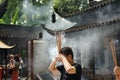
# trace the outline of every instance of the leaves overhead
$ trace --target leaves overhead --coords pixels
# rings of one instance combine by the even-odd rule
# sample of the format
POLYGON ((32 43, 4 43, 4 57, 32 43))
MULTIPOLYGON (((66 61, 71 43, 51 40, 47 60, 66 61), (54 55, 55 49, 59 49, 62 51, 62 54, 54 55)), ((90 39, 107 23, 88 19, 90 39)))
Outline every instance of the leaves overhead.
MULTIPOLYGON (((39 11, 41 7, 46 6, 52 1, 53 1, 53 7, 57 9, 60 13, 72 13, 78 10, 83 9, 87 7, 87 0, 9 0, 9 5, 8 3, 7 11, 4 15, 0 20, 0 21, 1 24, 5 24, 24 25, 30 26, 39 24, 48 19, 48 15, 46 15, 44 13, 42 13, 44 11, 39 11), (29 7, 29 9, 23 10, 23 8, 27 7, 25 6, 29 7), (31 11, 30 9, 32 5, 33 7, 33 12, 32 11, 31 13, 32 9, 31 11), (28 2, 27 5, 24 3, 28 2), (45 15, 41 15, 43 16, 40 15, 42 14, 44 14, 45 15), (34 15, 33 13, 34 12, 34 15)), ((3 1, 5 0, 0 0, 0 4, 3 1)), ((48 10, 45 11, 48 12, 48 10)))
POLYGON ((56 9, 58 13, 62 13, 71 14, 78 11, 85 9, 88 7, 88 2, 89 4, 88 0, 54 0, 54 6, 53 4, 54 9, 56 9))

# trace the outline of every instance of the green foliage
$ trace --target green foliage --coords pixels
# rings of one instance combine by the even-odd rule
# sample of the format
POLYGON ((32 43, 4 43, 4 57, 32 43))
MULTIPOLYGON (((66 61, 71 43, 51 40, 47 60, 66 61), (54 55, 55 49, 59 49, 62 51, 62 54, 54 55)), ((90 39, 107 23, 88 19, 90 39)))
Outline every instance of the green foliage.
POLYGON ((0 23, 5 23, 3 19, 0 19, 0 23))
POLYGON ((17 0, 9 0, 8 4, 9 2, 7 9, 7 10, 0 22, 0 23, 7 24, 15 24, 17 22, 15 22, 17 18, 18 9, 17 5, 18 6, 20 0, 19 1, 17 0), (14 19, 15 19, 15 20, 14 21, 14 19))
POLYGON ((0 0, 0 4, 2 1, 3 0, 0 0))
POLYGON ((18 17, 18 7, 17 7, 15 12, 12 18, 11 17, 11 22, 12 24, 16 24, 18 17))
POLYGON ((27 55, 27 51, 25 50, 24 49, 20 55, 23 57, 25 57, 27 55))
POLYGON ((40 14, 35 15, 37 14, 27 13, 23 12, 23 3, 26 1, 28 1, 30 6, 31 6, 35 7, 36 5, 36 11, 38 7, 39 10, 40 7, 49 3, 51 1, 49 0, 9 0, 7 10, 3 17, 2 18, 1 20, 0 18, 0 23, 5 24, 12 24, 17 25, 15 24, 21 25, 25 25, 29 26, 34 25, 39 23, 41 22, 37 22, 43 20, 44 21, 48 19, 47 14, 46 16, 42 15, 44 16, 37 16, 40 14))
MULTIPOLYGON (((49 2, 53 0, 51 0, 9 0, 9 5, 8 3, 7 11, 2 18, 1 20, 0 18, 0 23, 5 24, 12 24, 17 25, 15 24, 21 25, 25 25, 29 26, 42 23, 48 19, 48 15, 46 14, 41 15, 43 16, 39 15, 40 10, 38 13, 34 13, 25 11, 23 11, 23 5, 24 1, 28 1, 30 3, 29 6, 34 6, 34 9, 37 10, 44 5, 45 6, 49 4, 47 3, 51 3, 49 2)), ((53 1, 53 7, 57 9, 59 12, 60 13, 73 13, 79 10, 81 10, 86 9, 88 5, 87 4, 87 0, 54 0, 53 1)), ((0 0, 0 2, 2 2, 5 0, 0 0)), ((31 8, 27 9, 30 10, 30 9, 31 8)))
POLYGON ((67 14, 72 13, 73 13, 77 11, 86 9, 88 7, 87 0, 54 0, 54 5, 53 3, 54 6, 53 7, 58 10, 59 13, 69 13, 67 14))
POLYGON ((53 0, 53 4, 54 2, 53 6, 54 8, 58 8, 62 0, 61 1, 59 0, 53 0))
POLYGON ((3 1, 5 0, 0 0, 0 5, 3 1))

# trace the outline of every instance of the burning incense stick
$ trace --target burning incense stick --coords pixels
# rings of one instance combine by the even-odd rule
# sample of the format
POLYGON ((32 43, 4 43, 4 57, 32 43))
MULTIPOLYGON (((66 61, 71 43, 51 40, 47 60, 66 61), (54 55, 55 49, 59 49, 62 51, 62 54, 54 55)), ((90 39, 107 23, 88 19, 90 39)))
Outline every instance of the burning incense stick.
POLYGON ((61 47, 62 43, 61 38, 61 32, 56 32, 56 41, 59 54, 60 54, 61 47))
POLYGON ((115 46, 113 40, 110 40, 110 45, 112 53, 114 64, 116 66, 117 66, 117 62, 116 53, 115 46))

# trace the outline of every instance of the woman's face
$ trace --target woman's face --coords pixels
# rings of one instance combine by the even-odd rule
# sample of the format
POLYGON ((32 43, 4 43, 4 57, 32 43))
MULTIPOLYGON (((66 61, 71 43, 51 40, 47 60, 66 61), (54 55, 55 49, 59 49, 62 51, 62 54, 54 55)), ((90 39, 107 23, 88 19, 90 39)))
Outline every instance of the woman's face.
POLYGON ((14 59, 11 59, 10 62, 13 63, 14 63, 14 59))

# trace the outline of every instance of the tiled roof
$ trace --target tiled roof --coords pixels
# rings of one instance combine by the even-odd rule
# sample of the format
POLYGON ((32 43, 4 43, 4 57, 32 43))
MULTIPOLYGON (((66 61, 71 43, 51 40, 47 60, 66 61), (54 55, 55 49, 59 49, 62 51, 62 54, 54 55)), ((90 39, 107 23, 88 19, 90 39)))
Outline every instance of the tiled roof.
MULTIPOLYGON (((72 16, 69 16, 69 18, 64 18, 74 22, 78 23, 77 24, 65 30, 62 30, 66 33, 70 33, 84 30, 91 28, 104 27, 109 26, 107 25, 118 24, 120 23, 120 16, 119 18, 120 14, 119 15, 120 11, 120 7, 119 3, 120 5, 120 0, 107 0, 107 2, 110 1, 114 1, 109 4, 104 6, 105 7, 100 8, 96 8, 96 10, 92 11, 88 11, 85 13, 72 16)), ((47 32, 53 35, 54 35, 55 31, 53 30, 47 29, 49 28, 44 28, 47 32)))
POLYGON ((14 38, 12 37, 19 38, 25 38, 34 39, 38 39, 39 37, 39 33, 41 33, 41 26, 39 27, 30 27, 24 26, 14 25, 0 24, 0 37, 9 37, 14 38))
POLYGON ((90 6, 87 8, 83 10, 79 10, 73 13, 68 14, 70 13, 59 13, 55 8, 55 10, 60 16, 64 17, 68 17, 72 16, 83 13, 88 12, 92 10, 94 10, 105 6, 106 5, 107 5, 113 2, 120 1, 118 0, 102 0, 104 1, 97 2, 93 1, 91 4, 95 3, 93 4, 95 5, 90 6))
MULTIPOLYGON (((116 18, 118 19, 113 19, 109 21, 101 22, 92 23, 83 25, 77 25, 76 27, 76 25, 72 27, 65 30, 62 30, 66 33, 70 33, 80 31, 87 29, 98 27, 104 27, 108 25, 117 24, 115 23, 120 23, 120 18, 116 18)), ((54 35, 55 31, 53 30, 47 29, 49 28, 44 27, 45 30, 52 35, 54 35)))

